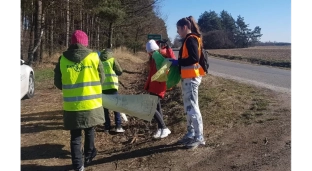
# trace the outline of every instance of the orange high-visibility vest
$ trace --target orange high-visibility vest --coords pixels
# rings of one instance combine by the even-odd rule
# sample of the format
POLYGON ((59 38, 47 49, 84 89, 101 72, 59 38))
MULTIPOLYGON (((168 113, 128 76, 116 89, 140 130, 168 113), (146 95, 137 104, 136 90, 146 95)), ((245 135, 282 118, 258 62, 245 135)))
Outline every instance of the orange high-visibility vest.
MULTIPOLYGON (((199 63, 197 61, 197 63, 187 66, 181 66, 181 78, 192 78, 200 76, 204 76, 205 74, 204 70, 203 69, 199 63)), ((195 37, 197 39, 198 43, 198 54, 201 55, 201 41, 199 37, 194 35, 189 35, 184 42, 182 49, 182 59, 188 58, 189 56, 188 51, 186 46, 186 42, 189 37, 195 37)))

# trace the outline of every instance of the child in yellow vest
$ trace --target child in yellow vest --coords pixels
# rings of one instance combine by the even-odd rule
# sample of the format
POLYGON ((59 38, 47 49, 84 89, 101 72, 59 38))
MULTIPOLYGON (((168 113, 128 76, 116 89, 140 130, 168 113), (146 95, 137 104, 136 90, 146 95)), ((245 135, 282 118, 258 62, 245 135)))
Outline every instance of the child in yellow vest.
MULTIPOLYGON (((111 49, 104 49, 106 50, 102 50, 99 56, 104 68, 105 78, 104 82, 102 85, 102 93, 105 94, 118 94, 118 87, 119 83, 118 82, 118 78, 122 73, 122 69, 119 64, 117 60, 113 57, 113 53, 111 49)), ((122 127, 122 125, 121 116, 119 112, 114 111, 116 128, 115 126, 115 132, 120 133, 124 132, 125 131, 122 127)), ((107 108, 104 108, 105 118, 104 128, 105 132, 109 132, 111 129, 111 125, 109 111, 107 108)))

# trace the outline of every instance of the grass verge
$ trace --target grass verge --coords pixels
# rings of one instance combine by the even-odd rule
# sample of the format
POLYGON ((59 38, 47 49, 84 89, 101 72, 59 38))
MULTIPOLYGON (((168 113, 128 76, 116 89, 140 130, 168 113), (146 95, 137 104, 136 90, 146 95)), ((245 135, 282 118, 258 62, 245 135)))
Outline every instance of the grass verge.
MULTIPOLYGON (((69 131, 63 130, 62 121, 62 98, 61 91, 53 87, 53 68, 39 68, 35 70, 37 92, 34 98, 21 101, 21 165, 34 165, 33 170, 39 166, 52 166, 59 167, 65 164, 70 166, 71 162, 70 158, 69 131)), ((224 130, 240 125, 251 124, 260 124, 274 120, 275 118, 271 116, 271 105, 276 101, 265 92, 255 87, 216 77, 207 74, 203 79, 199 89, 199 102, 204 124, 204 133, 209 145, 216 143, 214 137, 220 136, 224 130)), ((129 121, 123 124, 126 132, 121 135, 107 134, 103 133, 103 126, 96 127, 96 147, 98 148, 99 156, 106 156, 113 153, 122 153, 126 151, 131 151, 140 148, 154 146, 159 141, 152 141, 151 136, 156 128, 156 124, 153 120, 151 123, 132 117, 128 117, 129 121), (138 139, 135 143, 130 143, 134 135, 138 135, 138 139)), ((169 138, 164 140, 160 143, 168 143, 178 138, 186 132, 186 122, 180 86, 176 86, 172 90, 167 92, 165 99, 161 100, 162 104, 165 122, 172 132, 169 138)), ((127 63, 124 68, 134 71, 140 71, 133 74, 124 73, 120 78, 125 87, 120 86, 120 94, 137 94, 141 92, 145 81, 146 76, 143 71, 145 53, 140 56, 143 60, 134 59, 138 56, 127 56, 121 54, 119 58, 121 64, 127 63)))
POLYGON ((223 55, 219 54, 209 53, 210 56, 218 57, 231 60, 238 60, 252 63, 254 64, 265 65, 277 67, 287 68, 291 68, 291 62, 289 61, 283 61, 269 60, 261 59, 250 57, 235 56, 231 55, 223 55))

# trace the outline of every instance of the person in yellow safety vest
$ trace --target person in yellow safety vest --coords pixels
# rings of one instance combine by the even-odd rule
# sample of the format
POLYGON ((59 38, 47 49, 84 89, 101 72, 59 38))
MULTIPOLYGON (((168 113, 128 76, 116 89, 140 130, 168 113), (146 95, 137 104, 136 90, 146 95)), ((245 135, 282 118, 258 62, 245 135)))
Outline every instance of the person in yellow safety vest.
POLYGON ((179 65, 180 68, 182 92, 183 96, 184 109, 187 115, 187 133, 176 143, 185 145, 188 148, 195 148, 201 145, 205 145, 204 135, 203 134, 203 125, 202 116, 199 108, 198 97, 198 89, 202 79, 205 73, 199 62, 201 55, 201 50, 202 46, 201 35, 199 28, 193 17, 191 16, 184 18, 180 19, 177 23, 177 32, 183 40, 183 44, 179 51, 179 55, 178 60, 171 60, 173 65, 179 65))
POLYGON ((104 81, 104 73, 102 64, 97 53, 87 48, 88 44, 88 37, 86 33, 80 30, 76 30, 72 35, 71 40, 71 44, 67 50, 61 55, 54 70, 54 84, 58 89, 62 90, 63 96, 63 110, 64 108, 63 116, 64 126, 66 130, 70 130, 70 136, 71 134, 70 142, 72 165, 75 171, 83 171, 86 166, 91 163, 92 159, 96 156, 97 152, 94 141, 95 135, 94 126, 103 124, 105 122, 104 117, 104 112, 102 104, 102 88, 101 86, 104 81), (81 144, 82 130, 84 130, 85 137, 84 144, 84 155, 81 149, 81 144), (83 161, 83 154, 84 156, 84 164, 83 161))
MULTIPOLYGON (((113 57, 113 53, 111 49, 105 49, 101 51, 99 56, 104 68, 105 79, 103 84, 102 85, 102 93, 105 94, 118 94, 118 86, 119 88, 118 78, 122 73, 123 71, 116 58, 113 57)), ((115 132, 120 133, 124 132, 125 131, 122 127, 122 125, 121 116, 119 112, 114 111, 115 119, 115 124, 116 124, 115 128, 115 132)), ((111 129, 111 123, 110 119, 109 110, 106 108, 104 108, 105 118, 104 128, 105 132, 109 132, 111 129)))

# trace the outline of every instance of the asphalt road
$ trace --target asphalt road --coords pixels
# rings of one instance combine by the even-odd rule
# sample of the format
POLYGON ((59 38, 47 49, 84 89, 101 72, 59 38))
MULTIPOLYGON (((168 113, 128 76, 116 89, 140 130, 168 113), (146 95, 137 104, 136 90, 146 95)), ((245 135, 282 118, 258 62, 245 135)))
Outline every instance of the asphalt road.
MULTIPOLYGON (((266 66, 262 66, 250 64, 246 64, 220 59, 209 57, 209 63, 210 65, 208 73, 212 75, 234 80, 241 82, 258 86, 267 88, 275 91, 289 93, 291 92, 291 71, 289 70, 280 69, 266 66)), ((178 56, 178 51, 174 51, 177 58, 178 56)))

